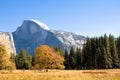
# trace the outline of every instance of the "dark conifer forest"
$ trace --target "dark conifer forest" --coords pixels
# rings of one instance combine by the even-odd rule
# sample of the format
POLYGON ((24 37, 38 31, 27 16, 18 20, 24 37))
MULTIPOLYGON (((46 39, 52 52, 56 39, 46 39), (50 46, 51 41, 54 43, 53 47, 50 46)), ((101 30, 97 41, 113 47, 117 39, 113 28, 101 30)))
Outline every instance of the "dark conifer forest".
POLYGON ((98 37, 89 38, 89 36, 86 40, 86 43, 84 44, 82 49, 80 48, 79 48, 75 51, 73 48, 72 46, 69 54, 67 53, 69 52, 65 52, 65 61, 64 66, 65 64, 65 69, 105 69, 120 68, 120 37, 116 39, 115 40, 114 36, 110 35, 108 36, 105 34, 104 36, 98 37))

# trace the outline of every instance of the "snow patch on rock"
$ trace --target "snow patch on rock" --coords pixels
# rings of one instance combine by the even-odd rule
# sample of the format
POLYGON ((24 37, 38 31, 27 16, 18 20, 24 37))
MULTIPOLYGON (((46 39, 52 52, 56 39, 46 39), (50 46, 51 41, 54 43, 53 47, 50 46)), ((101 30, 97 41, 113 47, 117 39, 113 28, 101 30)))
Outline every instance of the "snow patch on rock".
POLYGON ((39 21, 33 19, 29 19, 34 22, 44 29, 46 30, 50 30, 47 25, 39 21))

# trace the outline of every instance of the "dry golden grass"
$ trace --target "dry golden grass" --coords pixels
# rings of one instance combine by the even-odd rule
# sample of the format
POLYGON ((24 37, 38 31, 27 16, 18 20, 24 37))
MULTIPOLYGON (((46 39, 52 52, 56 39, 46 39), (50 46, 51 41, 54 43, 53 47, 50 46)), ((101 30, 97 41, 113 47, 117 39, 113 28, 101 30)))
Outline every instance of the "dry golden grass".
POLYGON ((48 72, 44 72, 44 70, 40 71, 34 70, 15 70, 11 72, 12 71, 6 71, 4 70, 0 71, 0 80, 120 80, 120 69, 115 69, 111 70, 49 70, 48 72))

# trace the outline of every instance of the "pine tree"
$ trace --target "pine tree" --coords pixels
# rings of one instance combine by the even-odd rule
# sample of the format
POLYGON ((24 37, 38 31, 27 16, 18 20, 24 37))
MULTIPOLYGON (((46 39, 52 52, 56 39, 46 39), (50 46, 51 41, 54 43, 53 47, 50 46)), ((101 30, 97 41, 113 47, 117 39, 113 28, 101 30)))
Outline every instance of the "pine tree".
POLYGON ((69 55, 67 50, 65 50, 65 57, 64 55, 65 62, 64 60, 65 69, 69 69, 70 68, 69 59, 69 55))
POLYGON ((106 68, 112 68, 112 57, 110 51, 110 45, 109 40, 107 35, 105 33, 104 38, 104 42, 105 50, 106 60, 107 58, 106 63, 106 68))
POLYGON ((82 68, 82 64, 83 58, 81 48, 77 48, 76 55, 76 67, 77 69, 81 69, 82 68))
POLYGON ((91 39, 89 38, 87 38, 85 45, 84 43, 83 51, 83 55, 84 59, 83 60, 83 64, 85 69, 92 69, 93 68, 92 65, 93 67, 92 62, 92 57, 91 44, 91 39))
POLYGON ((109 69, 109 63, 107 59, 108 59, 107 53, 105 47, 103 47, 102 52, 103 53, 102 58, 102 64, 104 65, 100 66, 104 69, 109 69))
POLYGON ((60 53, 61 56, 64 56, 64 51, 62 49, 60 45, 56 47, 55 50, 60 53))
POLYGON ((119 60, 120 62, 120 36, 119 36, 116 41, 116 45, 118 53, 119 60))
POLYGON ((95 69, 101 69, 102 64, 103 66, 102 62, 103 58, 102 60, 102 54, 100 49, 99 46, 96 50, 95 55, 95 69))
POLYGON ((95 68, 96 64, 97 55, 96 54, 97 47, 96 42, 96 38, 91 38, 91 52, 92 64, 92 68, 95 68))
POLYGON ((120 36, 117 40, 115 45, 115 38, 111 35, 108 37, 105 33, 104 37, 102 36, 98 38, 87 38, 86 42, 83 46, 83 62, 82 66, 83 65, 85 69, 95 69, 93 68, 98 69, 106 69, 115 68, 119 68, 120 66, 120 36))
POLYGON ((16 57, 16 65, 17 69, 30 69, 31 67, 32 57, 23 49, 22 48, 20 52, 16 57))
POLYGON ((76 63, 75 52, 73 46, 72 46, 70 50, 69 59, 70 68, 73 69, 75 69, 76 65, 76 63))
POLYGON ((115 42, 114 38, 115 39, 112 35, 109 35, 110 46, 110 50, 112 57, 113 64, 112 62, 113 69, 114 68, 119 68, 120 67, 120 63, 119 60, 116 46, 115 42))
POLYGON ((94 68, 96 69, 100 69, 101 61, 101 57, 102 53, 101 55, 101 49, 100 48, 101 42, 100 38, 97 38, 96 36, 95 41, 95 48, 92 50, 95 50, 94 56, 95 54, 94 63, 94 68))
POLYGON ((105 46, 104 41, 104 37, 102 35, 100 38, 99 36, 98 43, 98 48, 99 56, 98 60, 99 64, 98 62, 98 68, 102 69, 106 69, 105 65, 106 66, 106 64, 105 64, 107 59, 106 60, 107 56, 106 52, 105 48, 104 44, 105 46))

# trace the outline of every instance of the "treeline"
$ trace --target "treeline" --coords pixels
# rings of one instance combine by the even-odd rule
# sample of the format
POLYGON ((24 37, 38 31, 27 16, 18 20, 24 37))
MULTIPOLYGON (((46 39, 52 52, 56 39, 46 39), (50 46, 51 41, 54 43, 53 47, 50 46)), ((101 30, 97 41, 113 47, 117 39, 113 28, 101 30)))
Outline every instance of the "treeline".
POLYGON ((2 44, 0 44, 0 70, 9 70, 18 69, 18 70, 20 69, 24 70, 35 69, 39 70, 44 69, 64 69, 64 58, 61 52, 62 50, 60 48, 56 48, 56 50, 53 48, 46 45, 42 45, 36 48, 34 55, 32 56, 23 49, 21 49, 20 53, 16 54, 17 55, 13 54, 10 54, 6 53, 6 49, 4 45, 2 44))
POLYGON ((73 47, 72 46, 69 55, 67 51, 65 51, 65 69, 107 69, 116 68, 120 68, 120 37, 116 39, 115 40, 114 36, 110 35, 109 36, 105 35, 104 36, 97 38, 98 37, 91 38, 87 38, 86 42, 83 46, 82 50, 79 48, 75 51, 73 47))
POLYGON ((0 70, 7 69, 25 69, 23 70, 30 69, 66 69, 101 69, 105 69, 120 68, 120 37, 115 39, 114 36, 110 35, 109 36, 105 35, 104 36, 91 38, 88 37, 86 40, 86 43, 84 44, 82 49, 80 48, 75 49, 73 46, 71 48, 69 52, 67 50, 63 51, 59 45, 57 48, 53 48, 49 46, 45 45, 42 45, 36 48, 36 49, 33 56, 32 56, 23 49, 17 54, 12 54, 8 55, 6 51, 6 49, 4 45, 0 43, 0 70))

